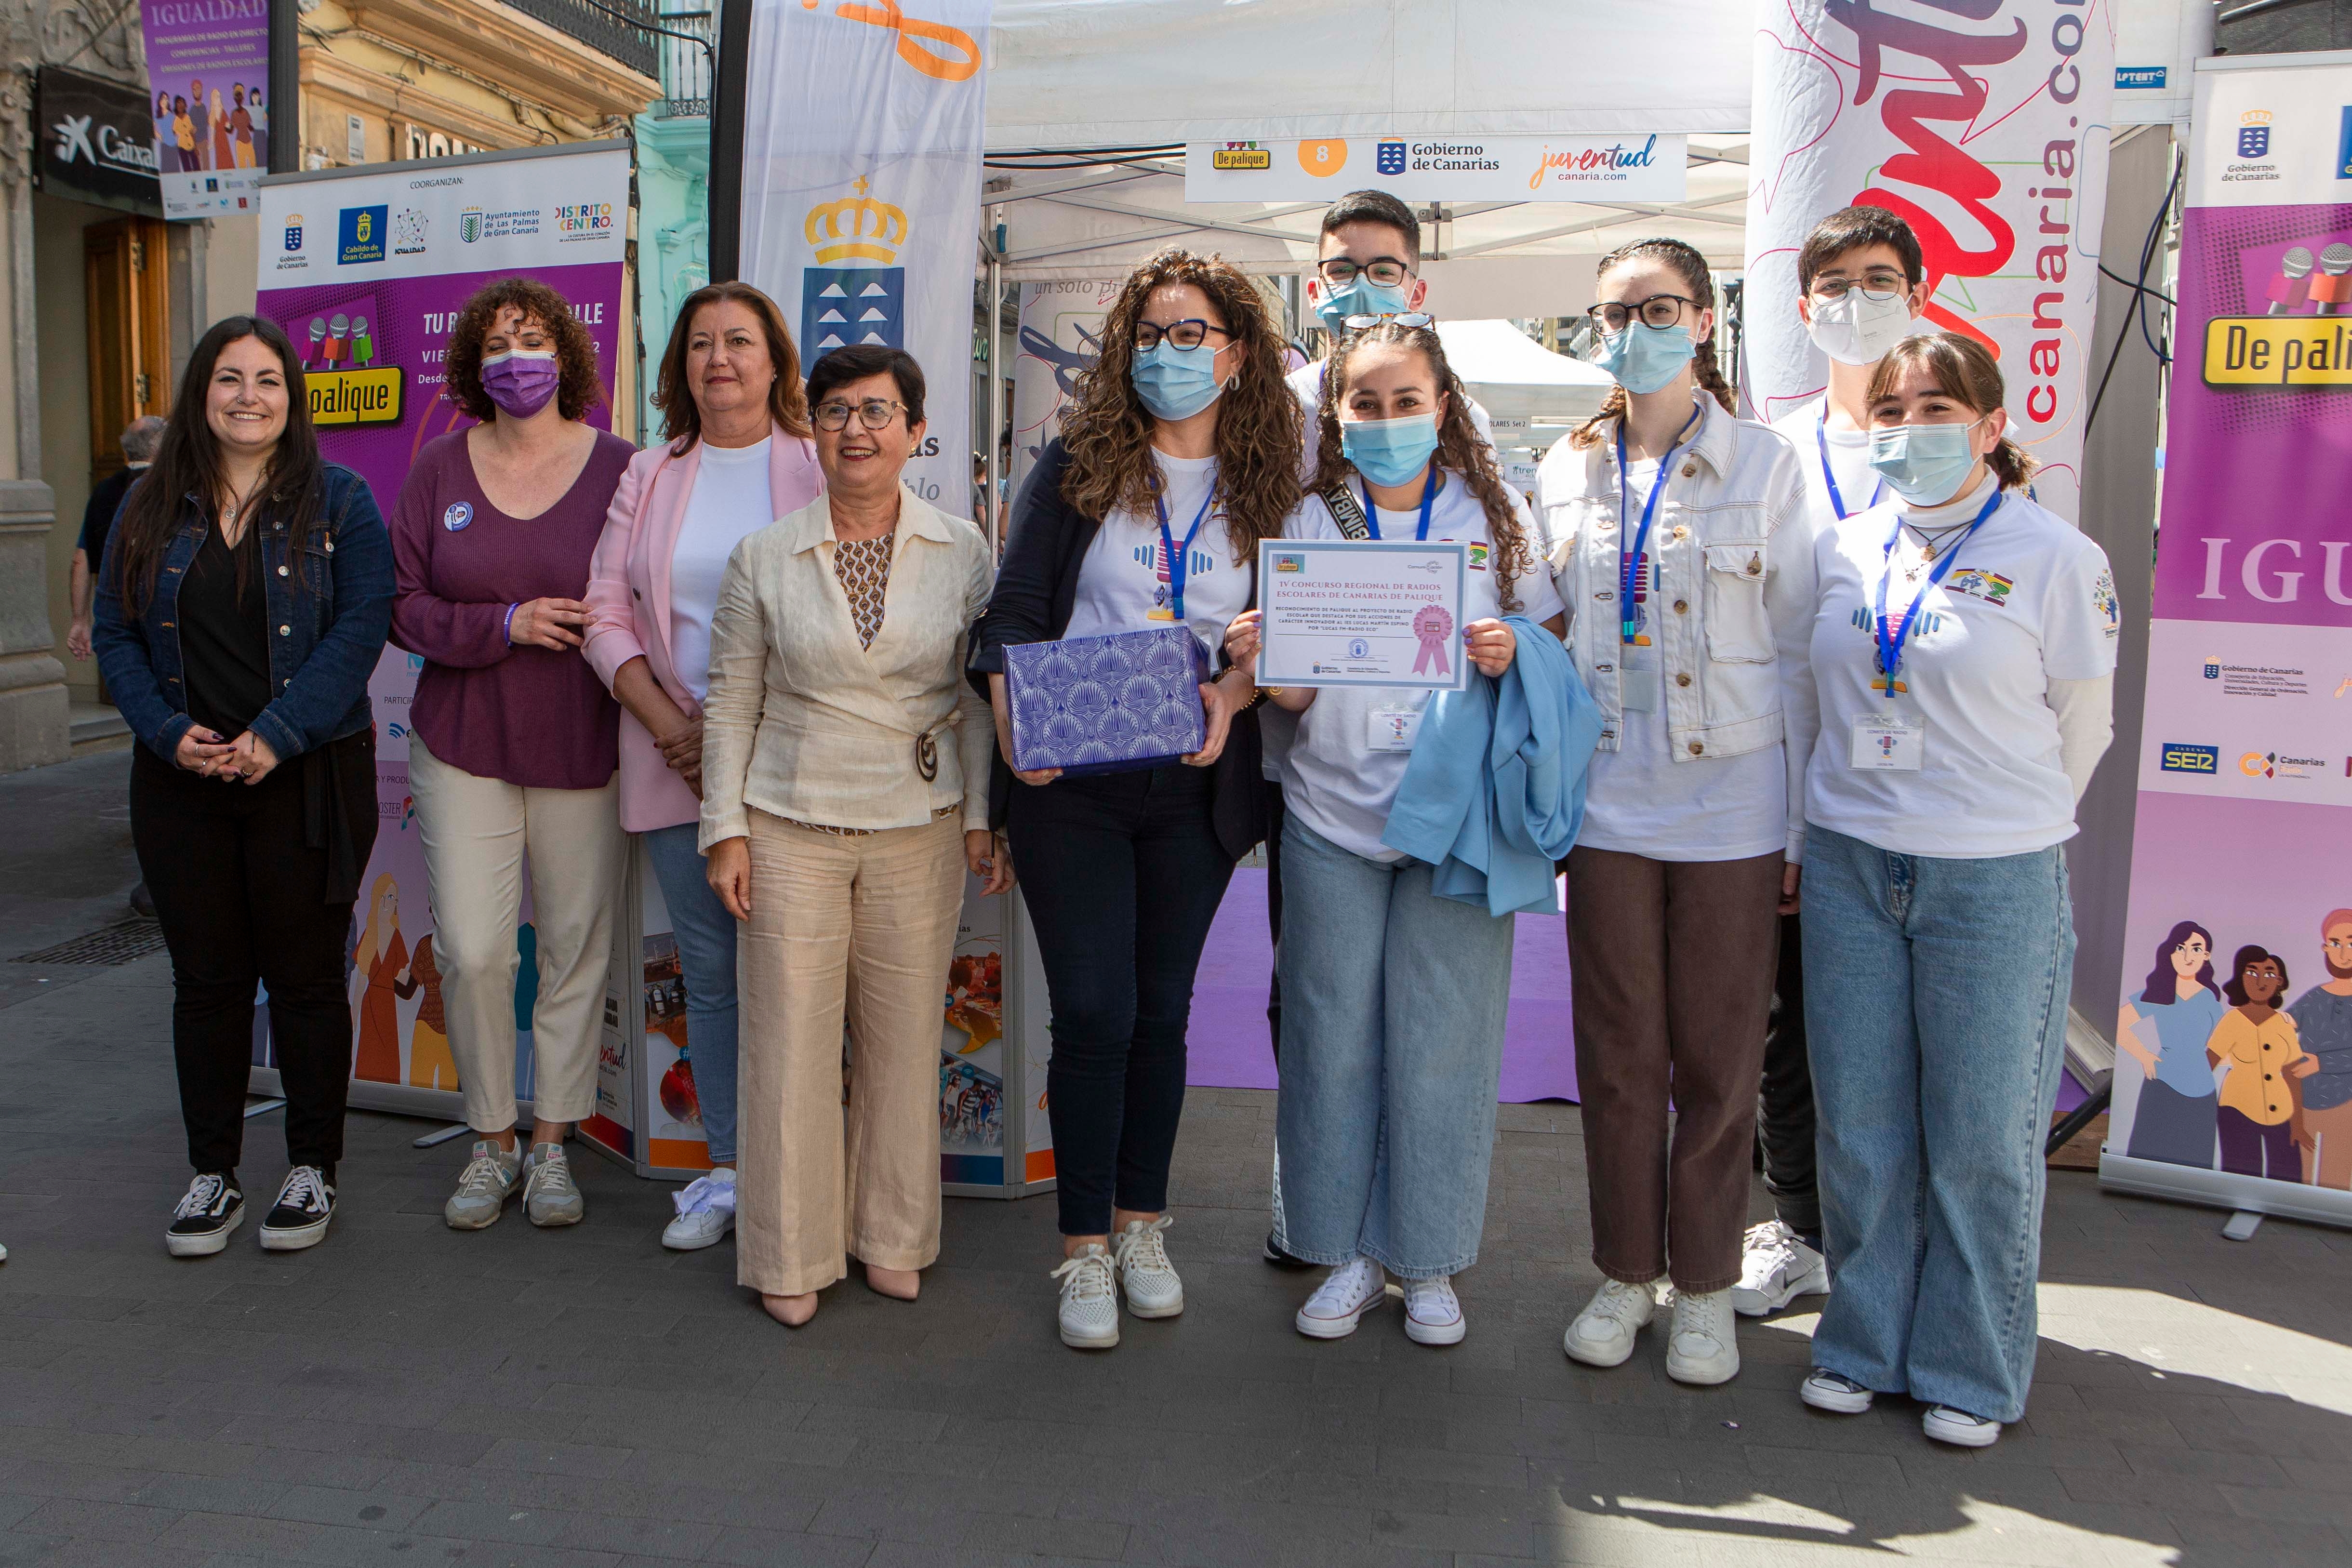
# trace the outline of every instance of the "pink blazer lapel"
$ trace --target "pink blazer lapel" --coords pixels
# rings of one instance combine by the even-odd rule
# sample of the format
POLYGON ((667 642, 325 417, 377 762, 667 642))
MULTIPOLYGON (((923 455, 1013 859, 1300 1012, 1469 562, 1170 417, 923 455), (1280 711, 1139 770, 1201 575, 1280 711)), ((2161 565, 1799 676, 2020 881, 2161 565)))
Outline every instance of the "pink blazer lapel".
POLYGON ((663 462, 650 485, 646 522, 638 534, 656 638, 648 648, 658 647, 660 663, 656 672, 675 693, 682 689, 670 658, 672 559, 699 464, 700 443, 682 456, 663 462))
POLYGON ((770 457, 771 522, 793 514, 812 503, 824 489, 822 471, 818 466, 813 440, 791 436, 779 427, 773 431, 770 457))

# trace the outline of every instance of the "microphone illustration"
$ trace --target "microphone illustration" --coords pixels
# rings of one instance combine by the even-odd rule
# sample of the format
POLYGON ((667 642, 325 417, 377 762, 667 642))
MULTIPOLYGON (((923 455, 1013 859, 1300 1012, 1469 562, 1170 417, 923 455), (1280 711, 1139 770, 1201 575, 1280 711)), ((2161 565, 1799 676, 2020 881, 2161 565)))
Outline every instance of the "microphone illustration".
POLYGON ((2318 316, 2343 314, 2347 302, 2352 302, 2352 244, 2337 242, 2329 245, 2321 251, 2318 260, 2320 274, 2309 279, 2308 293, 2318 316))
POLYGON ((2269 301, 2266 313, 2273 316, 2288 314, 2305 300, 2306 280, 2314 268, 2314 257, 2307 247, 2298 246, 2289 249, 2282 258, 2280 276, 2272 281, 2265 294, 2269 301))
POLYGON ((320 357, 322 342, 327 334, 327 324, 323 317, 314 317, 310 323, 309 333, 309 346, 301 363, 304 369, 310 369, 313 361, 320 357))
POLYGON ((330 335, 326 349, 330 365, 339 365, 349 357, 349 317, 338 312, 330 321, 330 335))
POLYGON ((351 322, 352 349, 356 365, 363 368, 372 363, 374 354, 368 320, 363 317, 354 317, 351 322))

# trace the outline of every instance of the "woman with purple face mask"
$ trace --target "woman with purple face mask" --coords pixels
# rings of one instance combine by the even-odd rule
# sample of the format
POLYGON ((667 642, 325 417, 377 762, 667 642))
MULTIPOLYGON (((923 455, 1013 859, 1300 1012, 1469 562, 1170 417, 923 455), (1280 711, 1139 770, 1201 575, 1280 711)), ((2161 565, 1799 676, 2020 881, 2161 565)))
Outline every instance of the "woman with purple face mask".
POLYGON ((483 287, 456 317, 447 343, 443 396, 478 423, 425 444, 412 466, 391 523, 396 574, 393 641, 424 660, 412 709, 407 761, 430 882, 448 1040, 476 1142, 444 1217, 453 1229, 485 1228, 519 1193, 532 1224, 575 1225, 585 1210, 563 1154, 563 1138, 593 1107, 604 979, 625 859, 616 792, 618 708, 581 649, 592 555, 633 447, 583 422, 603 395, 594 345, 561 295, 534 279, 509 278, 483 287), (527 1148, 519 1135, 515 1072, 517 935, 526 852, 537 937, 533 1118, 527 1148))

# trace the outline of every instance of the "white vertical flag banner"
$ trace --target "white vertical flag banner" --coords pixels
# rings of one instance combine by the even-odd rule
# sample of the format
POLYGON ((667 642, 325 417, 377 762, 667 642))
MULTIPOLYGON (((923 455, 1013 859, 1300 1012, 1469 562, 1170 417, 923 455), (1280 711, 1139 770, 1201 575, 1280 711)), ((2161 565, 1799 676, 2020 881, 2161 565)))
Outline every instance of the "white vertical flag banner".
POLYGON ((1759 0, 1755 57, 1743 394, 1759 418, 1773 419, 1823 390, 1827 368, 1795 311, 1798 254, 1810 229, 1831 212, 1853 204, 1885 206, 1909 223, 1922 242, 1931 300, 1927 326, 1968 333, 1990 344, 2001 361, 2013 433, 2044 467, 2035 482, 2040 501, 2071 521, 2078 515, 2083 421, 2086 408, 2115 66, 2115 11, 2108 0, 1985 0, 1941 5, 1894 0, 1759 0))
POLYGON ((928 385, 928 436, 906 474, 919 494, 951 515, 969 510, 973 300, 985 120, 984 47, 993 0, 921 0, 920 18, 895 4, 873 5, 849 0, 756 0, 749 47, 741 230, 741 277, 772 295, 794 330, 805 366, 840 345, 877 342, 908 351, 922 366, 928 385))

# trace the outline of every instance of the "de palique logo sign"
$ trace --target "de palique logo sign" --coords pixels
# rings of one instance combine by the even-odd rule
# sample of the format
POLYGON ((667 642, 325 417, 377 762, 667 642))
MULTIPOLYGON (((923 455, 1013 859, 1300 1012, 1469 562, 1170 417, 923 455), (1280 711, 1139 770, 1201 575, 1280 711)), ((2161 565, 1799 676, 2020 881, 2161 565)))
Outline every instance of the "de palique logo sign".
MULTIPOLYGON (((898 0, 881 0, 868 5, 856 0, 837 0, 833 14, 835 18, 891 30, 898 35, 897 52, 905 62, 922 74, 948 82, 962 82, 976 74, 982 59, 979 46, 968 33, 938 23, 905 16, 898 0), (928 47, 927 41, 943 46, 951 55, 928 47)), ((803 10, 816 11, 824 0, 800 0, 803 10)))

